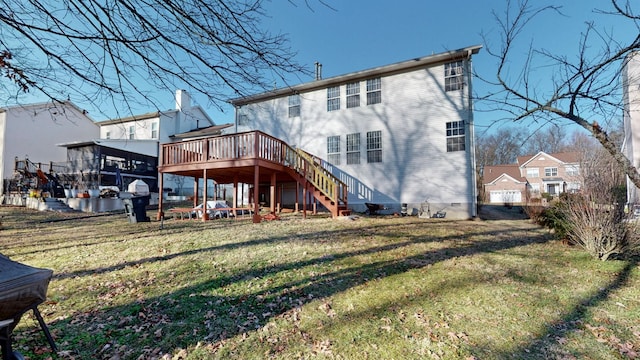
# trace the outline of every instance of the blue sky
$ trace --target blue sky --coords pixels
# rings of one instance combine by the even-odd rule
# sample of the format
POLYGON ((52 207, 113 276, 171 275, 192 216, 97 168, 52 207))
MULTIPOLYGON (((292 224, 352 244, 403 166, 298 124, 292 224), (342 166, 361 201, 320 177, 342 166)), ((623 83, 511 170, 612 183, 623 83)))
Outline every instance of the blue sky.
MULTIPOLYGON (((262 27, 273 33, 285 33, 290 41, 290 46, 297 54, 296 60, 313 72, 315 62, 322 62, 324 78, 384 65, 454 49, 480 44, 485 47, 473 58, 475 70, 484 77, 494 79, 497 65, 494 59, 488 55, 486 47, 496 49, 500 46, 500 34, 492 11, 502 14, 505 10, 506 0, 479 1, 475 0, 442 1, 424 0, 324 0, 330 7, 322 5, 319 0, 273 0, 265 2, 265 16, 262 27)), ((548 12, 537 18, 520 37, 523 47, 517 48, 510 64, 514 69, 518 69, 528 53, 528 46, 530 41, 533 46, 571 57, 577 54, 579 40, 587 21, 597 21, 597 26, 623 41, 638 35, 638 29, 615 18, 593 12, 594 7, 610 10, 611 6, 608 0, 532 0, 536 7, 547 4, 560 5, 564 15, 548 12)), ((193 93, 193 100, 204 108, 217 124, 233 122, 233 109, 229 105, 221 113, 215 106, 211 106, 203 96, 193 93)), ((479 134, 504 115, 477 111, 475 117, 477 133, 479 134)), ((154 95, 166 105, 160 107, 169 109, 174 106, 173 91, 154 95)), ((289 84, 293 85, 313 80, 311 75, 297 76, 292 74, 288 80, 289 84)), ((475 79, 474 91, 481 95, 490 89, 481 82, 475 79)), ((539 81, 543 86, 548 79, 543 68, 539 81)), ((98 111, 89 110, 96 120, 103 120, 98 111)), ((155 110, 151 107, 137 109, 140 114, 155 110)), ((274 80, 275 87, 283 87, 285 83, 274 80)), ((80 108, 88 108, 87 104, 77 103, 80 108)), ((100 109, 107 114, 111 109, 100 109)), ((499 126, 510 126, 508 121, 499 126)))
MULTIPOLYGON (((501 14, 505 11, 506 1, 498 0, 487 1, 465 0, 453 1, 383 0, 325 0, 333 9, 322 5, 315 0, 308 0, 311 9, 301 0, 288 1, 274 0, 266 3, 267 16, 263 25, 270 31, 288 34, 291 46, 297 53, 297 61, 313 70, 315 61, 322 63, 322 73, 324 78, 478 44, 485 46, 473 60, 475 70, 483 76, 494 79, 497 63, 486 51, 486 46, 497 49, 500 45, 500 33, 492 11, 501 14)), ((617 19, 593 12, 594 8, 611 10, 609 2, 600 0, 562 1, 534 1, 535 5, 553 4, 562 6, 563 15, 549 12, 536 19, 521 36, 524 47, 519 48, 512 59, 514 67, 518 69, 518 62, 523 61, 528 51, 529 42, 561 55, 576 56, 581 33, 586 29, 585 22, 597 21, 598 26, 620 38, 637 36, 638 30, 629 24, 623 24, 617 19)), ((476 126, 479 133, 500 118, 501 114, 477 112, 475 116, 476 126)), ((217 123, 233 122, 233 112, 231 108, 223 114, 207 108, 217 123)), ((300 77, 291 76, 290 83, 295 84, 312 80, 312 75, 300 77)), ((483 93, 489 90, 481 81, 474 81, 474 91, 483 93)), ((513 126, 506 122, 500 122, 498 126, 513 126)), ((285 85, 277 82, 278 87, 285 85)))

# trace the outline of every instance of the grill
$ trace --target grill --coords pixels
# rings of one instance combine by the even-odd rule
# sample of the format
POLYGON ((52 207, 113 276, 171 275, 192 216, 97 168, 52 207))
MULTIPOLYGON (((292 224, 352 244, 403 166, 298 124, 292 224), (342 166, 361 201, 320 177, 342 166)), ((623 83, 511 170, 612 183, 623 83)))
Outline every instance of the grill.
POLYGON ((0 345, 3 360, 13 360, 23 358, 20 354, 12 350, 12 332, 26 312, 33 311, 53 351, 57 351, 54 341, 37 307, 45 300, 48 286, 54 271, 47 269, 37 268, 13 261, 0 253, 0 345))

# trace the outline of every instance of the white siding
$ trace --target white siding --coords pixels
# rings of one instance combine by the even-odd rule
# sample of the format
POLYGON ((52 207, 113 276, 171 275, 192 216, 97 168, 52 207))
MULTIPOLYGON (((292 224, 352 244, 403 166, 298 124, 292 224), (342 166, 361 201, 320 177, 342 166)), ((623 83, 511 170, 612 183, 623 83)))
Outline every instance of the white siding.
MULTIPOLYGON (((640 168, 640 90, 638 90, 640 85, 640 53, 633 53, 627 58, 628 62, 623 71, 624 118, 624 127, 625 137, 623 150, 625 154, 631 161, 636 168, 640 168)), ((638 190, 632 182, 628 180, 628 202, 637 204, 640 203, 640 195, 638 190)))
POLYGON ((0 140, 2 144, 0 158, 0 179, 11 178, 13 174, 15 158, 24 159, 26 155, 33 163, 65 162, 67 158, 66 148, 56 145, 63 143, 94 138, 99 135, 99 128, 91 119, 72 105, 47 103, 6 108, 4 113, 0 114, 0 140))
POLYGON ((327 160, 327 136, 341 136, 341 165, 334 167, 334 173, 349 185, 349 206, 368 202, 398 205, 402 203, 418 204, 427 201, 445 209, 448 213, 463 212, 468 217, 472 212, 474 188, 469 151, 469 112, 466 86, 462 91, 444 92, 444 65, 382 77, 382 103, 366 106, 366 78, 360 81, 361 106, 353 108, 346 108, 346 84, 341 84, 339 110, 327 112, 327 92, 326 88, 300 94, 301 98, 301 117, 288 118, 288 96, 243 106, 239 113, 247 116, 247 127, 239 127, 239 131, 253 129, 261 130, 327 160), (446 152, 446 122, 466 120, 467 151, 446 152), (366 134, 370 131, 382 131, 382 163, 368 164, 366 156, 366 134), (360 133, 361 164, 357 165, 346 165, 346 134, 360 133))

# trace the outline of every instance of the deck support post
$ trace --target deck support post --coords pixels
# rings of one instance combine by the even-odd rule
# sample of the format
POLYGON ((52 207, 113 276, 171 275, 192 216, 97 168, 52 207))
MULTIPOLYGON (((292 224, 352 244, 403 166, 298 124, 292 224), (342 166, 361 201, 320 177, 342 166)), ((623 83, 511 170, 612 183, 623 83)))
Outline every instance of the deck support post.
POLYGON ((254 175, 254 179, 253 200, 254 206, 253 223, 260 223, 261 221, 261 217, 259 213, 260 212, 259 205, 259 172, 260 168, 259 165, 255 165, 254 175))
POLYGON ((159 190, 158 207, 157 220, 160 221, 164 217, 163 206, 163 173, 159 173, 159 190))
POLYGON ((237 173, 235 176, 234 174, 233 185, 233 195, 232 200, 233 214, 236 219, 237 217, 237 213, 236 208, 238 208, 238 178, 237 173))
POLYGON ((198 199, 198 178, 196 177, 194 177, 194 184, 193 189, 194 187, 193 198, 193 202, 192 206, 194 209, 197 205, 198 199))
POLYGON ((202 221, 204 221, 208 220, 207 203, 207 169, 203 169, 203 193, 202 210, 203 214, 202 215, 202 221))
POLYGON ((277 213, 276 212, 276 174, 275 172, 271 174, 270 193, 270 212, 273 214, 277 213))
POLYGON ((297 214, 299 211, 299 199, 300 185, 298 181, 296 181, 296 185, 295 200, 295 208, 294 210, 297 214))

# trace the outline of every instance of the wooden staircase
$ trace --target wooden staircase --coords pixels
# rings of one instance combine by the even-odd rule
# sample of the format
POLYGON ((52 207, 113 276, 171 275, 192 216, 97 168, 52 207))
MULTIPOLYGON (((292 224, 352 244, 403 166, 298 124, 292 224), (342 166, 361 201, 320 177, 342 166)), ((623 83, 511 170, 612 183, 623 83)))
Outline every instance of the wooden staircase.
POLYGON ((301 185, 308 191, 326 208, 330 211, 333 217, 344 216, 348 216, 350 213, 347 202, 348 193, 346 184, 333 175, 333 174, 322 166, 322 160, 300 149, 296 149, 292 148, 287 145, 288 149, 292 156, 292 161, 287 163, 290 170, 290 175, 301 185))

